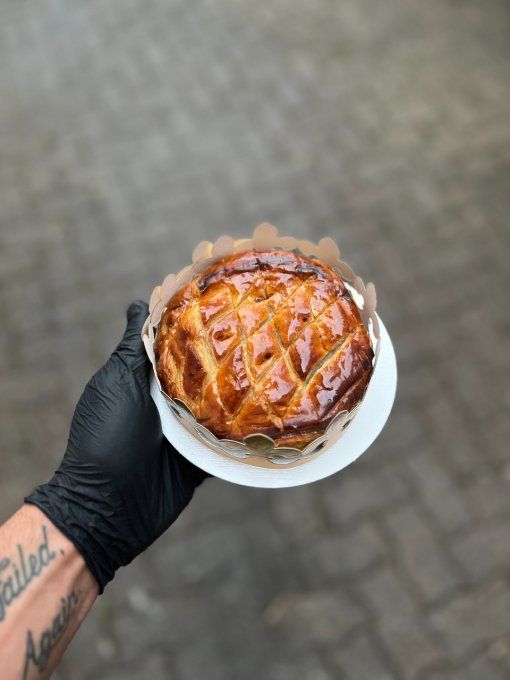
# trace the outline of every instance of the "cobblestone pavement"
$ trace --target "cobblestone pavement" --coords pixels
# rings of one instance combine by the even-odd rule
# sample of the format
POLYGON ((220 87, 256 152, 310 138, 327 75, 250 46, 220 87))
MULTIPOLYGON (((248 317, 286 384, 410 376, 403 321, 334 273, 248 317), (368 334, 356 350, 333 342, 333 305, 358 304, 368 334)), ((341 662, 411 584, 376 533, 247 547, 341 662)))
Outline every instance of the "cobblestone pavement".
POLYGON ((0 27, 0 429, 1 433, 0 506, 2 519, 19 504, 23 494, 50 474, 63 452, 71 412, 84 383, 111 350, 123 328, 123 312, 131 298, 147 296, 155 282, 187 261, 196 242, 228 231, 239 236, 266 219, 298 237, 334 236, 357 271, 378 285, 380 310, 397 346, 400 376, 397 402, 385 432, 361 460, 339 475, 306 487, 280 491, 253 490, 210 480, 175 527, 113 581, 78 635, 57 675, 62 680, 130 679, 215 680, 493 680, 510 677, 510 514, 509 407, 510 103, 508 94, 509 10, 504 0, 397 0, 149 1, 114 3, 103 0, 3 0, 0 27))

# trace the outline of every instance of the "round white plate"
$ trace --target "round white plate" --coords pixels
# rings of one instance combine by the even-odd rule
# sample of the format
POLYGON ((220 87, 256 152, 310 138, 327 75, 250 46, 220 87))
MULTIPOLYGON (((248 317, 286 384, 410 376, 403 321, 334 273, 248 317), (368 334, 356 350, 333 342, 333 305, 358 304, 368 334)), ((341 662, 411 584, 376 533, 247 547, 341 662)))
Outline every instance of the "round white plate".
POLYGON ((210 449, 189 433, 172 413, 159 389, 153 375, 151 382, 151 393, 160 414, 163 433, 181 454, 194 464, 212 475, 237 484, 254 487, 273 488, 297 486, 319 480, 340 471, 359 457, 372 443, 380 433, 391 411, 395 395, 397 382, 397 370, 395 354, 390 337, 383 323, 379 317, 381 332, 381 346, 379 358, 364 399, 352 423, 341 438, 317 457, 297 467, 284 469, 259 468, 221 455, 210 449))

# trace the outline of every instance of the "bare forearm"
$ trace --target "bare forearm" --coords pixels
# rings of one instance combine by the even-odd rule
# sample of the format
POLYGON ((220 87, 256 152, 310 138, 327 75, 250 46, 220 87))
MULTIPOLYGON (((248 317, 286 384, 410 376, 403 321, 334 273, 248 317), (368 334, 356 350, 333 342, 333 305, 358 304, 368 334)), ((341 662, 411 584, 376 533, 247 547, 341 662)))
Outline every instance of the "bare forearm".
POLYGON ((98 586, 75 547, 47 518, 39 509, 31 505, 25 505, 0 528, 0 664, 3 679, 20 678, 48 678, 70 641, 97 597, 98 586))
POLYGON ((207 475, 183 458, 163 436, 159 416, 150 394, 149 378, 151 367, 140 335, 149 312, 146 303, 137 301, 128 308, 126 330, 121 341, 106 363, 88 382, 74 413, 64 457, 52 478, 32 491, 23 507, 0 528, 0 680, 47 678, 55 667, 68 644, 98 595, 120 567, 128 564, 160 536, 177 518, 192 498, 195 489, 207 475))

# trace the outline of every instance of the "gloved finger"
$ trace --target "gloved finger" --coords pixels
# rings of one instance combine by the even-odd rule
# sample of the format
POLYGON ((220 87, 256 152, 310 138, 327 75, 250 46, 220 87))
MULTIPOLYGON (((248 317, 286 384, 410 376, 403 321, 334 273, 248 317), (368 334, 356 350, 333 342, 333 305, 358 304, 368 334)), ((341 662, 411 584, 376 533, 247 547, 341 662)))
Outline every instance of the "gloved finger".
POLYGON ((120 342, 115 351, 116 354, 121 356, 128 366, 133 367, 138 360, 145 356, 145 351, 141 336, 142 327, 149 313, 148 306, 143 300, 137 300, 130 305, 127 311, 127 323, 123 338, 120 342))

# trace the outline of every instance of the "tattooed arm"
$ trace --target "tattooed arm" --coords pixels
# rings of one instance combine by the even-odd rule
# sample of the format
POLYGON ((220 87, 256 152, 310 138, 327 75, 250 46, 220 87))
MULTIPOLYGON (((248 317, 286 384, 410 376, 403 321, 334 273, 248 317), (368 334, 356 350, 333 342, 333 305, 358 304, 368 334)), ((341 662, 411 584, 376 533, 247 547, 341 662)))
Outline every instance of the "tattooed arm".
POLYGON ((87 567, 83 558, 74 546, 48 519, 37 507, 26 504, 0 528, 0 665, 3 679, 20 678, 24 680, 48 678, 98 595, 98 585, 87 567))
POLYGON ((89 382, 76 407, 64 456, 52 479, 36 488, 26 499, 26 503, 0 530, 0 679, 47 677, 95 600, 119 568, 128 564, 166 530, 181 513, 206 475, 186 460, 163 438, 159 417, 149 391, 150 366, 141 339, 141 330, 148 313, 147 304, 139 302, 130 305, 124 337, 105 365, 89 382))

